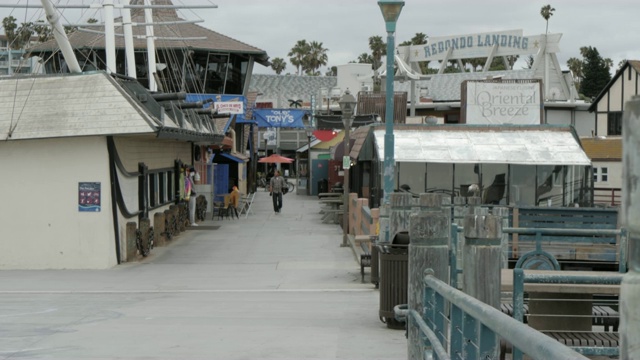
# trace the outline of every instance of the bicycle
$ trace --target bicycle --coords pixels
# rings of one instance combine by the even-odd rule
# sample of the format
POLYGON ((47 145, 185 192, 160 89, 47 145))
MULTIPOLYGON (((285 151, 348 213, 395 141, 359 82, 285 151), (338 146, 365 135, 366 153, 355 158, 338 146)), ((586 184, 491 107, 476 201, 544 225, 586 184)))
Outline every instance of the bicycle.
POLYGON ((295 185, 294 183, 289 181, 290 180, 285 180, 285 182, 287 186, 287 193, 292 193, 295 189, 295 185))

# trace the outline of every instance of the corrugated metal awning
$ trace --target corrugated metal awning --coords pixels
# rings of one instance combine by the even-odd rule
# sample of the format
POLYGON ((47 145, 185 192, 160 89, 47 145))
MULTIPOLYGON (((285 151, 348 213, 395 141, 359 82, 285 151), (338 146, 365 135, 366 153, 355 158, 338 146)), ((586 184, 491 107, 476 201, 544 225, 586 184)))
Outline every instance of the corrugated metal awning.
MULTIPOLYGON (((569 127, 532 126, 528 127, 477 127, 470 125, 456 126, 433 126, 420 129, 404 129, 394 130, 395 144, 394 149, 396 162, 453 163, 494 163, 536 165, 592 165, 590 160, 569 127)), ((375 129, 374 134, 379 159, 384 156, 384 138, 385 130, 375 129)))

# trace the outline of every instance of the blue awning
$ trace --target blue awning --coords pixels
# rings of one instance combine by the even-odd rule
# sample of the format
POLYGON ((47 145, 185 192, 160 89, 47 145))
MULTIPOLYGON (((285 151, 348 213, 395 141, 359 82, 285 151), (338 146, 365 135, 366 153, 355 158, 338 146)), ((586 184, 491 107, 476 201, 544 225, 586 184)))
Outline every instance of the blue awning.
POLYGON ((219 155, 221 155, 226 158, 238 163, 244 163, 247 161, 237 156, 235 156, 229 153, 219 153, 219 155))

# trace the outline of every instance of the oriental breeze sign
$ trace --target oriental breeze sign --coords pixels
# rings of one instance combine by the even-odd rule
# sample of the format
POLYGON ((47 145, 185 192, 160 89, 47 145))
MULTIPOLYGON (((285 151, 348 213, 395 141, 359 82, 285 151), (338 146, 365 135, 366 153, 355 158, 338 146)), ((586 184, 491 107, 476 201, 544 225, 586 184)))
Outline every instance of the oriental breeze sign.
POLYGON ((462 104, 463 121, 469 124, 501 124, 532 125, 541 123, 541 109, 542 103, 540 82, 494 82, 470 81, 463 85, 466 103, 462 104))

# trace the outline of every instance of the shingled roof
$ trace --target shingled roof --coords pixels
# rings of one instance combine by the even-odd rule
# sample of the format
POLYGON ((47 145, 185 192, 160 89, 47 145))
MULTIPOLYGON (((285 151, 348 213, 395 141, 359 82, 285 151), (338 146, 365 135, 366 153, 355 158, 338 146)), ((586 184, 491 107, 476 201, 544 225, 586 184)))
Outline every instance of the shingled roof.
MULTIPOLYGON (((184 38, 203 37, 207 39, 200 40, 164 41, 160 39, 156 40, 156 48, 160 49, 187 48, 194 50, 211 51, 216 51, 252 55, 258 63, 268 66, 268 55, 265 51, 227 36, 195 24, 184 23, 171 25, 154 25, 154 35, 159 38, 184 38)), ((105 44, 104 35, 79 31, 75 31, 68 36, 72 47, 76 49, 88 48, 103 49, 105 44)), ((153 16, 155 22, 185 20, 177 16, 175 9, 154 9, 153 16)), ((146 40, 135 36, 145 36, 145 26, 134 26, 132 30, 134 37, 134 49, 147 49, 146 40)), ((56 51, 59 47, 54 39, 37 45, 29 49, 34 53, 50 51, 56 51)), ((132 23, 144 23, 144 9, 132 9, 131 13, 132 23)), ((124 37, 116 35, 115 42, 116 48, 125 49, 124 37)), ((172 5, 171 0, 151 0, 154 5, 172 5)), ((131 5, 144 5, 144 0, 132 0, 131 5)), ((103 32, 104 27, 91 27, 92 30, 103 32)), ((116 27, 116 34, 123 34, 122 27, 116 27)), ((122 22, 120 17, 116 22, 122 22)))
POLYGON ((622 161, 622 138, 616 138, 604 139, 600 138, 581 138, 580 140, 585 152, 589 158, 595 161, 622 161))

